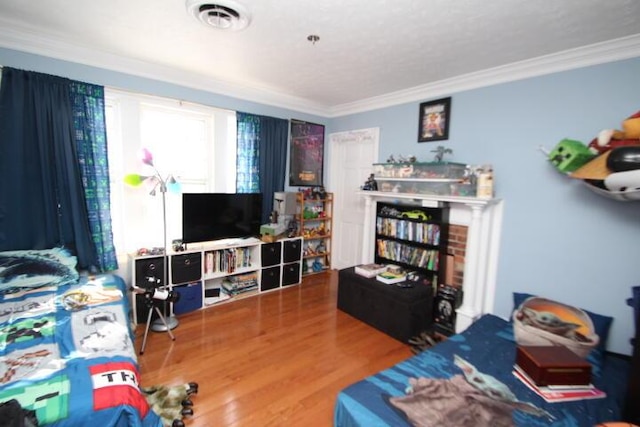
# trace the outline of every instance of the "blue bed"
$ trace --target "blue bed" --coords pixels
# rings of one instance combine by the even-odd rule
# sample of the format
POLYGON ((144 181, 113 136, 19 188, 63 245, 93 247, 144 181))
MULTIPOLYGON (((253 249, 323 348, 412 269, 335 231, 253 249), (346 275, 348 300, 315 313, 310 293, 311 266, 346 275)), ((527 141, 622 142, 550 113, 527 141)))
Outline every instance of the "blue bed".
POLYGON ((139 388, 139 375, 128 314, 129 310, 125 282, 116 275, 79 276, 75 269, 75 259, 64 250, 0 252, 0 403, 16 402, 27 411, 34 411, 39 425, 72 426, 86 425, 101 426, 162 426, 159 417, 151 411, 139 388))
MULTIPOLYGON (((593 426, 600 422, 620 420, 622 406, 624 402, 629 365, 626 360, 608 355, 593 364, 593 384, 607 393, 607 398, 557 403, 548 403, 512 375, 516 346, 511 323, 492 315, 484 315, 464 332, 450 337, 436 346, 344 389, 338 395, 334 413, 334 425, 340 427, 411 426, 405 412, 391 403, 397 397, 405 397, 410 378, 449 379, 456 376, 463 378, 462 371, 453 361, 456 356, 472 365, 483 374, 491 376, 508 387, 518 401, 513 410, 509 409, 510 420, 504 425, 533 426, 593 426), (515 409, 515 408, 536 408, 540 411, 515 409)), ((442 425, 432 420, 423 419, 425 425, 442 425)), ((463 414, 468 408, 463 403, 456 414, 463 414)), ((467 425, 481 425, 476 419, 467 425)), ((420 404, 429 406, 429 402, 425 400, 420 404)))

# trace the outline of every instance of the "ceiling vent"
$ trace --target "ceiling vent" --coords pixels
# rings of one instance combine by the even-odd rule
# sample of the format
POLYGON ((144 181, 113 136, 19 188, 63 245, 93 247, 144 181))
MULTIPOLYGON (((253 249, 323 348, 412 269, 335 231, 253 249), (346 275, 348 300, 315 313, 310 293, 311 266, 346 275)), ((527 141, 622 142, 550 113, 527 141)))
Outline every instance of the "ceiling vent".
POLYGON ((187 10, 199 21, 207 26, 222 30, 228 30, 237 31, 245 28, 250 24, 251 17, 247 9, 242 5, 232 0, 221 0, 213 2, 202 0, 186 0, 187 10))

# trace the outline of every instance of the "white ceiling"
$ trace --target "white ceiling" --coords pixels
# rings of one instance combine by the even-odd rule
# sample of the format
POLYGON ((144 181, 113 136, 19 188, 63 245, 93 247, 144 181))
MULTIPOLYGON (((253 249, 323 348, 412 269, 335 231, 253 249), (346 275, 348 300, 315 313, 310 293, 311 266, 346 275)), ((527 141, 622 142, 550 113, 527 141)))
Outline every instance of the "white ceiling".
POLYGON ((120 0, 98 1, 76 0, 0 0, 0 46, 176 83, 250 100, 331 116, 412 100, 426 99, 477 86, 640 55, 640 0, 234 0, 246 7, 251 15, 250 25, 242 31, 224 31, 206 27, 187 12, 185 0, 120 0), (306 39, 309 34, 317 34, 321 39, 314 45, 306 39))

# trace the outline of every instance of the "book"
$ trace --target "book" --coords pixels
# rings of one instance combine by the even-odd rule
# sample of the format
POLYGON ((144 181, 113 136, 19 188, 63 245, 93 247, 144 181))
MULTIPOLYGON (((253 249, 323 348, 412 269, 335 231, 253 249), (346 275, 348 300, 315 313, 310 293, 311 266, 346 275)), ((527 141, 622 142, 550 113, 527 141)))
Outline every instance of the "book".
POLYGON ((529 388, 549 403, 563 402, 590 399, 604 398, 607 394, 603 391, 598 389, 591 384, 580 387, 576 386, 569 386, 566 388, 561 388, 557 385, 550 387, 545 387, 537 386, 529 376, 525 373, 515 364, 513 372, 513 375, 529 388))
POLYGON ((375 276, 377 280, 386 284, 394 284, 402 282, 406 280, 406 273, 393 273, 389 271, 385 271, 375 276))
POLYGON ((365 264, 356 266, 354 270, 355 273, 368 278, 372 278, 381 273, 386 271, 385 265, 372 263, 370 264, 365 264))

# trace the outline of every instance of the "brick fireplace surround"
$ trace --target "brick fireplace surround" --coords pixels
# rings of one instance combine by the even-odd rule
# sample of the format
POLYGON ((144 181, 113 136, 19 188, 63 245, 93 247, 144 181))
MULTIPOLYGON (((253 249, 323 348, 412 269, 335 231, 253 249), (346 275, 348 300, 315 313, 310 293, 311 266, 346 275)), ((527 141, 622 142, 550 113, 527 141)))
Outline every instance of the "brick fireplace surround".
POLYGON ((456 332, 461 332, 483 314, 493 312, 498 257, 503 207, 503 202, 499 199, 484 199, 464 197, 436 196, 428 195, 365 191, 358 193, 365 198, 365 222, 364 222, 362 263, 372 263, 374 258, 375 214, 375 201, 389 201, 418 202, 423 206, 436 207, 449 202, 450 210, 450 223, 448 251, 454 255, 455 261, 453 284, 463 287, 464 293, 462 305, 457 309, 456 324, 456 332))

